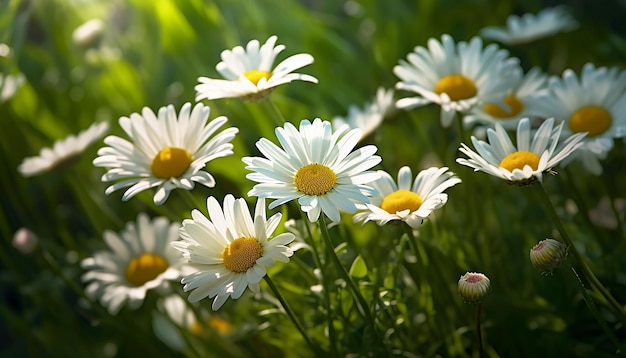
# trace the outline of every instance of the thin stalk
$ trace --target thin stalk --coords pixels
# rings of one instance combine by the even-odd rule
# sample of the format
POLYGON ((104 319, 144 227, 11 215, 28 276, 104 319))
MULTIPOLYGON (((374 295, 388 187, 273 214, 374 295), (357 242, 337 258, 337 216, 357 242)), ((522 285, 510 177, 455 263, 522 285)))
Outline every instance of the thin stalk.
POLYGON ((588 265, 568 235, 555 209, 550 200, 545 188, 541 182, 537 182, 534 186, 536 187, 540 197, 544 203, 553 222, 557 228, 562 239, 568 247, 574 258, 581 266, 583 274, 593 287, 597 289, 602 296, 607 300, 614 313, 619 317, 622 323, 626 325, 626 313, 621 305, 611 294, 598 279, 588 265))
POLYGON ((315 344, 303 328, 296 316, 294 312, 288 304, 278 289, 274 284, 270 278, 269 275, 265 275, 264 278, 270 288, 273 292, 275 296, 279 301, 287 314, 300 333, 304 339, 316 356, 321 357, 325 355, 320 349, 318 345, 315 344))
POLYGON ((198 205, 193 195, 190 191, 186 190, 183 194, 185 202, 184 203, 187 207, 184 211, 188 213, 192 211, 194 209, 199 209, 203 206, 202 205, 198 205))
POLYGON ((282 127, 286 121, 284 117, 281 112, 276 105, 271 99, 268 95, 264 100, 262 100, 263 103, 268 109, 272 114, 272 118, 274 122, 278 127, 282 127))
POLYGON ((573 266, 569 265, 569 269, 570 268, 575 278, 581 292, 584 300, 592 314, 597 321, 608 336, 612 342, 616 347, 618 352, 624 352, 619 341, 615 336, 613 332, 608 326, 606 322, 601 318, 598 310, 579 276, 577 272, 573 266))
POLYGON ((336 253, 329 234, 323 214, 320 217, 319 225, 326 245, 329 253, 335 265, 339 271, 342 277, 346 282, 350 289, 357 304, 358 311, 366 320, 375 334, 377 332, 374 319, 369 309, 368 305, 355 282, 350 276, 348 272, 341 262, 336 253))
POLYGON ((481 317, 482 305, 483 304, 480 303, 476 304, 476 324, 477 340, 479 353, 479 357, 482 358, 484 357, 484 352, 482 335, 481 324, 481 317))
MULTIPOLYGON (((405 232, 407 233, 409 243, 412 250, 415 256, 419 256, 419 248, 417 243, 417 239, 413 233, 412 228, 407 224, 404 225, 405 232)), ((445 282, 445 278, 442 275, 443 270, 440 269, 436 259, 432 260, 429 260, 429 264, 432 264, 435 273, 440 282, 445 282)), ((459 301, 454 299, 453 292, 447 288, 450 285, 446 285, 446 289, 444 290, 449 300, 449 303, 454 304, 459 301)), ((426 253, 427 257, 430 257, 427 251, 426 253)))
MULTIPOLYGON (((416 239, 412 231, 412 229, 408 224, 402 223, 402 225, 407 235, 407 240, 409 244, 410 249, 415 257, 419 265, 420 256, 419 249, 417 246, 416 239)), ((421 290, 421 282, 415 282, 418 289, 419 290, 421 290)))
POLYGON ((308 219, 305 213, 300 210, 303 223, 307 232, 307 236, 309 239, 308 243, 311 247, 315 264, 320 270, 323 291, 324 303, 326 309, 327 317, 328 331, 330 343, 330 352, 332 357, 338 357, 339 355, 337 349, 337 338, 335 330, 330 297, 329 286, 326 271, 322 269, 322 264, 311 230, 308 219))

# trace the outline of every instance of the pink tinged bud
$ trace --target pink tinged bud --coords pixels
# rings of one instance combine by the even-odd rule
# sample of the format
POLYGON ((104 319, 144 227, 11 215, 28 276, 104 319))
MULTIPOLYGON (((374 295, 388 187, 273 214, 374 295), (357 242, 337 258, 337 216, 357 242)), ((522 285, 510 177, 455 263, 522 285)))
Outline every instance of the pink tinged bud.
POLYGON ((530 259, 533 266, 542 271, 543 275, 551 274, 553 270, 559 266, 567 258, 567 249, 566 245, 554 239, 548 238, 541 241, 530 250, 530 259))
POLYGON ((458 282, 458 292, 463 299, 465 303, 478 303, 482 301, 490 291, 490 281, 488 277, 481 273, 469 272, 461 276, 458 282))

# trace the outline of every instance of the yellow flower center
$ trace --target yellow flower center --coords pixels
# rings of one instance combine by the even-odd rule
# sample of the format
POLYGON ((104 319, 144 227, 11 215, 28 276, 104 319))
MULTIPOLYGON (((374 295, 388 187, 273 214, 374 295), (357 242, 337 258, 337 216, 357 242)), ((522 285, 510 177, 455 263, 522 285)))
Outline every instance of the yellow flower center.
POLYGON ((299 169, 294 178, 296 189, 301 192, 307 195, 322 195, 327 193, 333 189, 337 182, 337 176, 331 169, 321 164, 313 163, 314 164, 309 164, 299 169))
POLYGON ((610 128, 612 122, 612 118, 610 113, 602 107, 594 106, 587 106, 579 109, 570 117, 569 124, 570 129, 574 132, 588 132, 588 136, 592 137, 603 133, 610 128))
POLYGON ((256 70, 251 70, 244 73, 244 76, 249 80, 256 85, 257 85, 259 81, 264 77, 267 81, 271 76, 271 72, 262 70, 258 70, 254 69, 256 70))
POLYGON ((241 237, 236 239, 228 245, 225 248, 222 254, 224 265, 230 271, 237 273, 244 273, 254 266, 255 262, 263 255, 263 247, 256 238, 250 237, 241 237))
POLYGON ((537 170, 540 159, 538 155, 532 152, 526 151, 518 151, 512 153, 508 155, 500 162, 499 166, 511 172, 515 169, 519 169, 522 170, 528 164, 533 170, 537 170))
POLYGON ((435 91, 437 94, 446 93, 452 101, 456 101, 466 99, 473 97, 477 94, 477 88, 473 81, 463 75, 457 74, 450 74, 439 80, 435 87, 435 91))
POLYGON ((156 278, 169 267, 167 260, 158 254, 152 253, 144 253, 130 260, 125 272, 125 275, 128 282, 136 286, 140 286, 156 278))
POLYGON ((514 94, 510 94, 505 97, 504 102, 511 108, 506 110, 494 103, 489 103, 485 104, 484 109, 488 114, 496 118, 503 119, 512 117, 518 114, 523 110, 524 106, 514 94))
POLYGON ((184 149, 173 147, 166 147, 159 152, 154 158, 151 165, 151 169, 154 176, 166 179, 174 177, 178 177, 185 173, 189 167, 192 161, 192 157, 190 153, 184 149))
POLYGON ((415 211, 420 207, 422 203, 422 199, 420 195, 411 191, 405 190, 398 190, 384 197, 381 208, 391 214, 395 214, 395 213, 409 209, 411 213, 415 211))

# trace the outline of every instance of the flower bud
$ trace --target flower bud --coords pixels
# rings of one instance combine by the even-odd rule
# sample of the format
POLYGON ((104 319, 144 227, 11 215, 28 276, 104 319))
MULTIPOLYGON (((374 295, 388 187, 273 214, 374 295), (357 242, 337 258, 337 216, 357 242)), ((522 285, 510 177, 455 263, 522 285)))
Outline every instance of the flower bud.
POLYGON ((482 301, 490 291, 490 281, 488 277, 481 273, 469 272, 461 276, 458 282, 458 292, 463 299, 465 303, 478 303, 482 301))
POLYGON ((543 240, 542 240, 530 250, 530 259, 533 266, 541 270, 544 275, 552 273, 552 270, 559 266, 564 261, 567 256, 567 249, 566 245, 552 238, 548 238, 543 240))

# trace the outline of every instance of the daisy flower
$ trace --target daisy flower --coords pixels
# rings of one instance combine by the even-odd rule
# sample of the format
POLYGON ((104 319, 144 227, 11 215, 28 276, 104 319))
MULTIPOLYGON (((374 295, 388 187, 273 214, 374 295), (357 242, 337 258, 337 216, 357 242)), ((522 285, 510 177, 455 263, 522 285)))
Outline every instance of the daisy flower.
POLYGON ((82 153, 92 144, 101 138, 109 130, 109 126, 108 122, 93 123, 89 128, 81 132, 77 135, 71 135, 62 140, 56 141, 52 148, 43 148, 40 152, 39 156, 25 158, 19 166, 18 171, 25 177, 36 176, 55 169, 61 168, 79 158, 82 153))
MULTIPOLYGON (((536 109, 537 114, 546 118, 553 117, 559 122, 565 122, 562 135, 566 136, 575 133, 589 132, 583 145, 574 158, 580 159, 587 170, 592 173, 598 175, 602 173, 602 167, 599 160, 604 159, 613 146, 614 138, 626 136, 626 72, 615 67, 609 69, 605 67, 596 68, 592 63, 586 63, 579 78, 573 70, 569 69, 564 71, 561 78, 557 77, 551 78, 548 91, 537 97, 533 105, 536 109)), ((566 160, 564 165, 570 161, 566 160)))
POLYGON ((145 213, 138 214, 137 223, 129 222, 124 230, 118 234, 111 231, 104 232, 104 239, 111 250, 96 252, 93 256, 82 260, 81 265, 87 272, 82 276, 82 280, 89 283, 85 290, 86 294, 93 299, 99 300, 108 310, 113 315, 117 314, 124 304, 128 304, 129 308, 136 309, 142 304, 148 290, 165 291, 169 286, 168 280, 179 279, 182 262, 180 255, 169 244, 178 238, 179 223, 170 223, 166 217, 158 217, 150 220, 145 213))
POLYGON ((333 120, 333 125, 336 129, 343 125, 347 125, 351 128, 359 128, 362 132, 362 138, 366 137, 374 131, 391 111, 395 109, 395 105, 393 97, 394 93, 393 89, 386 89, 381 87, 377 89, 376 97, 373 102, 367 103, 362 109, 352 104, 348 109, 348 113, 347 117, 335 117, 333 120))
POLYGON ((183 241, 173 243, 174 247, 181 251, 191 267, 197 271, 185 276, 181 281, 185 292, 193 290, 187 299, 191 302, 196 302, 206 297, 213 298, 212 309, 217 311, 229 298, 238 299, 248 287, 254 293, 259 292, 259 282, 266 274, 266 268, 274 265, 276 260, 286 263, 294 253, 287 245, 293 241, 294 237, 291 233, 280 234, 271 239, 270 237, 280 222, 281 214, 277 213, 266 220, 265 200, 258 198, 253 219, 244 198, 236 199, 230 194, 224 197, 223 210, 214 196, 207 199, 208 217, 195 208, 191 213, 193 218, 184 220, 179 234, 183 241))
POLYGON ((546 8, 536 15, 527 13, 521 17, 514 15, 507 17, 507 24, 506 28, 491 26, 486 27, 480 30, 480 35, 485 38, 497 41, 505 44, 512 45, 526 43, 561 32, 572 30, 576 28, 579 24, 571 16, 563 6, 556 6, 558 7, 546 8))
POLYGON ((533 68, 523 76, 519 75, 519 81, 511 87, 501 99, 501 103, 491 102, 480 105, 474 106, 464 118, 464 123, 470 127, 473 123, 492 125, 499 122, 505 129, 514 130, 517 126, 518 122, 523 118, 532 116, 534 112, 533 103, 533 98, 541 91, 547 88, 548 78, 539 68, 533 68))
POLYGON ((122 117, 119 121, 120 125, 133 142, 114 136, 109 136, 103 141, 110 146, 99 149, 97 158, 93 162, 94 166, 111 168, 102 177, 102 181, 107 182, 123 179, 109 186, 105 191, 107 195, 122 188, 130 187, 123 195, 122 200, 126 201, 141 191, 154 187, 158 187, 153 199, 155 204, 160 205, 164 203, 173 189, 178 188, 189 190, 194 189, 194 182, 210 187, 215 187, 215 181, 212 175, 203 170, 208 162, 216 158, 232 155, 233 146, 230 142, 239 129, 231 127, 209 139, 227 121, 227 117, 221 116, 207 123, 210 111, 209 107, 199 103, 191 110, 191 103, 185 103, 177 117, 173 106, 161 107, 156 116, 150 108, 144 107, 141 114, 134 113, 129 117, 122 117))
POLYGON ((400 220, 405 222, 413 228, 418 228, 433 211, 440 208, 447 202, 448 196, 443 191, 461 182, 452 172, 448 172, 446 167, 440 168, 433 167, 422 171, 413 179, 412 172, 408 166, 404 166, 399 170, 397 184, 387 172, 378 171, 382 177, 371 185, 378 190, 379 195, 371 199, 371 204, 361 204, 357 206, 363 211, 356 214, 353 219, 354 222, 364 221, 362 222, 374 221, 382 225, 394 220, 400 220))
POLYGON ((258 183, 249 191, 247 195, 275 199, 269 206, 270 209, 296 199, 311 222, 317 221, 322 211, 334 222, 340 221, 340 209, 351 214, 357 211, 355 203, 369 203, 369 196, 376 195, 376 190, 366 184, 378 179, 379 174, 367 170, 381 162, 381 157, 374 155, 378 148, 371 145, 352 151, 361 137, 361 131, 357 129, 349 130, 344 126, 333 132, 330 122, 316 118, 312 123, 308 120, 302 120, 298 129, 290 123, 276 129, 277 138, 283 148, 262 137, 255 145, 266 158, 246 157, 242 159, 247 169, 255 172, 247 174, 247 178, 258 183))
POLYGON ((406 57, 408 61, 400 60, 400 64, 395 66, 392 72, 402 80, 396 84, 396 88, 416 93, 420 96, 400 99, 396 103, 397 108, 409 109, 431 103, 435 103, 441 106, 441 122, 444 127, 450 126, 456 112, 465 112, 478 103, 496 102, 500 100, 503 93, 513 87, 516 78, 516 73, 521 72, 518 59, 508 57, 508 51, 499 48, 493 43, 483 49, 482 40, 478 37, 472 38, 470 42, 460 42, 456 44, 451 36, 444 34, 441 42, 433 38, 428 40, 428 49, 419 46, 406 57))
POLYGON ((462 142, 459 150, 470 158, 457 158, 457 163, 471 167, 476 171, 482 171, 505 180, 510 183, 523 185, 542 180, 542 173, 550 169, 566 158, 582 145, 582 141, 586 134, 578 133, 569 137, 557 148, 563 126, 562 122, 554 128, 554 118, 544 121, 531 139, 531 126, 528 117, 519 121, 517 132, 517 147, 513 145, 506 131, 499 123, 495 123, 495 130, 489 128, 486 133, 490 143, 479 140, 472 136, 471 140, 477 152, 473 151, 462 142))
POLYGON ((200 83, 195 86, 197 93, 196 102, 205 98, 209 100, 223 98, 261 99, 267 96, 274 87, 296 80, 301 80, 315 83, 319 81, 314 77, 306 74, 292 73, 293 71, 313 63, 314 59, 310 54, 301 53, 291 56, 279 63, 276 67, 272 69, 273 64, 277 55, 285 49, 284 45, 275 46, 278 36, 272 36, 261 47, 258 40, 249 41, 245 49, 239 45, 231 50, 224 50, 221 54, 222 61, 217 64, 216 69, 225 79, 215 79, 204 77, 197 78, 200 83))

